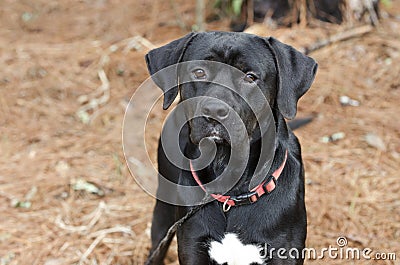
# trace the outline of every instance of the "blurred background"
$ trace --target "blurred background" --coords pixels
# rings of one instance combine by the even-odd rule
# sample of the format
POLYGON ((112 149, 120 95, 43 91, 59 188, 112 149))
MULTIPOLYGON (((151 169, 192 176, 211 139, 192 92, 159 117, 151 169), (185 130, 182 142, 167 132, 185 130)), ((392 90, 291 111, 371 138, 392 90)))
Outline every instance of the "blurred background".
MULTIPOLYGON (((370 248, 377 252, 397 253, 397 260, 352 261, 348 260, 306 260, 307 264, 400 264, 400 180, 400 122, 398 118, 400 95, 400 0, 346 0, 331 1, 313 0, 209 0, 193 1, 97 0, 55 1, 1 0, 0 8, 0 264, 43 264, 47 265, 70 264, 143 264, 149 248, 149 230, 154 200, 138 187, 126 167, 121 144, 122 121, 126 105, 137 87, 148 77, 144 57, 149 50, 167 43, 191 31, 211 30, 244 31, 264 36, 273 36, 307 53, 319 62, 319 70, 315 83, 299 104, 299 117, 314 116, 313 122, 295 132, 302 143, 306 174, 306 200, 309 220, 307 246, 319 249, 335 245, 339 235, 347 238, 349 247, 370 248)), ((150 155, 154 157, 158 134, 164 113, 156 112, 150 116, 148 136, 150 155)), ((176 250, 172 246, 166 264, 177 264, 176 250)))

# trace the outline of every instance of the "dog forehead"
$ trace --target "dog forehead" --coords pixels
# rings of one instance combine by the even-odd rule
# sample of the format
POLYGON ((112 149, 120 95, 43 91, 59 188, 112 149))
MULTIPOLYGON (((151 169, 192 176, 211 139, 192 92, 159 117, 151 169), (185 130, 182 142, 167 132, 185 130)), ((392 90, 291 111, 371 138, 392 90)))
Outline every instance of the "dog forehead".
POLYGON ((249 64, 253 63, 258 64, 262 63, 261 57, 272 56, 272 55, 265 44, 263 39, 255 35, 243 33, 221 32, 208 32, 198 34, 187 48, 184 58, 186 60, 209 60, 223 62, 231 65, 239 63, 249 64))

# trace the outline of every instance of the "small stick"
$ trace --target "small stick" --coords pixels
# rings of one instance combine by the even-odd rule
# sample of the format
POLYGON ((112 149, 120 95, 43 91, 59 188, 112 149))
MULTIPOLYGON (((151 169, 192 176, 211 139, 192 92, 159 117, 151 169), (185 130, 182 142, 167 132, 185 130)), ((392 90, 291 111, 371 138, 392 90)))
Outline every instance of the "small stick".
POLYGON ((365 25, 367 26, 363 26, 339 33, 329 37, 326 39, 319 41, 308 46, 302 48, 301 50, 306 54, 308 54, 324 47, 332 44, 338 42, 350 39, 359 36, 363 35, 372 31, 373 27, 369 25, 365 25))
POLYGON ((379 25, 379 20, 378 15, 374 8, 374 5, 372 0, 370 0, 366 2, 368 12, 370 16, 371 21, 373 26, 375 26, 379 25))
POLYGON ((298 2, 300 14, 300 27, 305 28, 307 25, 307 5, 306 0, 301 0, 298 2))
POLYGON ((106 235, 107 234, 101 234, 93 241, 89 247, 85 252, 80 258, 79 263, 80 265, 83 264, 83 263, 91 253, 102 240, 106 235))
POLYGON ((247 3, 247 26, 249 26, 253 25, 254 21, 254 5, 253 0, 248 0, 247 3))
POLYGON ((204 15, 205 17, 205 4, 204 0, 197 0, 196 3, 196 23, 198 28, 197 31, 200 32, 204 32, 205 30, 204 15))

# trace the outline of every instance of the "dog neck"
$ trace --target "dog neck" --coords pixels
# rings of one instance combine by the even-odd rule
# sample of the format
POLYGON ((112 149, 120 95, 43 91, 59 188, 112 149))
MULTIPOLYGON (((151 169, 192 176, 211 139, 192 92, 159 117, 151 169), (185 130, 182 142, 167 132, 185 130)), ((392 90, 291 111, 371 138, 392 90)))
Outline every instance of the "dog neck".
MULTIPOLYGON (((259 162, 261 154, 261 143, 262 139, 261 138, 250 143, 250 151, 245 169, 239 180, 229 192, 230 194, 235 195, 248 191, 250 182, 253 177, 258 162, 259 162)), ((215 156, 213 160, 208 167, 198 172, 202 182, 204 184, 214 180, 219 176, 227 169, 229 161, 231 158, 231 146, 224 144, 216 144, 217 148, 215 156)), ((281 165, 284 158, 287 148, 286 144, 289 137, 289 131, 286 123, 284 119, 281 115, 277 115, 276 120, 276 136, 273 161, 269 171, 267 170, 263 173, 265 177, 269 175, 281 165)), ((218 190, 213 192, 219 192, 218 190)))

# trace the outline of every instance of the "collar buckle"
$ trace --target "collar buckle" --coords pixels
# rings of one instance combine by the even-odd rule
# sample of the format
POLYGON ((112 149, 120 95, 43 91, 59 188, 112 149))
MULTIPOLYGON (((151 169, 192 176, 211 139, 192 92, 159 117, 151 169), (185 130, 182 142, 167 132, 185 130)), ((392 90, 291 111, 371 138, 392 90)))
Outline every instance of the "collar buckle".
POLYGON ((276 179, 273 175, 269 175, 269 176, 266 181, 262 184, 262 188, 265 193, 268 194, 272 192, 275 188, 277 184, 277 180, 276 179), (270 184, 272 180, 274 184, 273 187, 273 189, 268 189, 268 187, 270 184))
POLYGON ((235 196, 231 196, 231 198, 229 198, 235 202, 235 206, 251 204, 256 201, 258 200, 259 196, 257 192, 256 191, 252 191, 247 193, 235 196), (255 195, 256 197, 256 199, 252 199, 254 198, 255 195))

